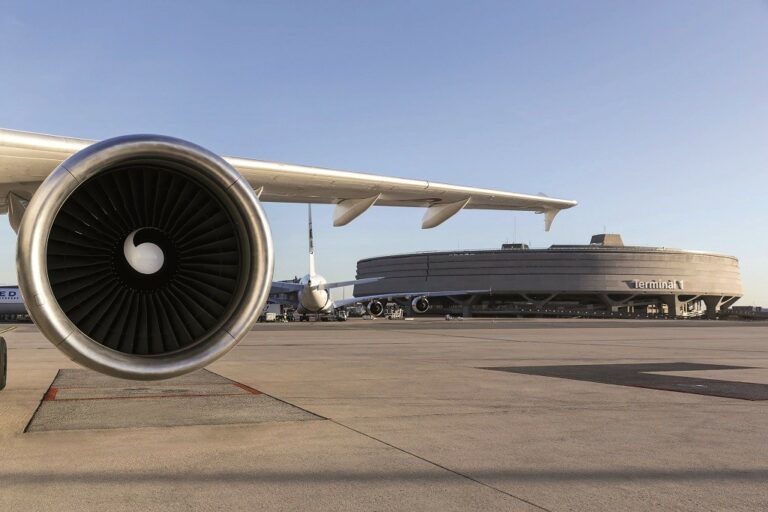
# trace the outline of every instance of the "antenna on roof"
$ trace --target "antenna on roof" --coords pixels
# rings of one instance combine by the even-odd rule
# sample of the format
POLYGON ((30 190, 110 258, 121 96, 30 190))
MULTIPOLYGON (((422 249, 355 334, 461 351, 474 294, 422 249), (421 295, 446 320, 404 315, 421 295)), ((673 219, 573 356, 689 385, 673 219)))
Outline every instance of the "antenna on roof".
POLYGON ((516 243, 516 217, 517 216, 513 217, 513 243, 516 243))

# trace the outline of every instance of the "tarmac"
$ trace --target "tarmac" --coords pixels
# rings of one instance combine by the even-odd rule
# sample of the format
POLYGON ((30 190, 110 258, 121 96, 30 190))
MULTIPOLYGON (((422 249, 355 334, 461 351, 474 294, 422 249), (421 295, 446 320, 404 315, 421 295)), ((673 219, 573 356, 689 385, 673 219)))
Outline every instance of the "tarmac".
POLYGON ((768 323, 693 321, 470 319, 459 321, 420 317, 414 321, 353 319, 345 323, 259 324, 233 351, 205 370, 177 379, 155 383, 124 382, 79 369, 46 341, 32 325, 20 325, 3 334, 10 345, 8 387, 0 393, 0 510, 329 510, 521 511, 714 510, 768 510, 768 323))

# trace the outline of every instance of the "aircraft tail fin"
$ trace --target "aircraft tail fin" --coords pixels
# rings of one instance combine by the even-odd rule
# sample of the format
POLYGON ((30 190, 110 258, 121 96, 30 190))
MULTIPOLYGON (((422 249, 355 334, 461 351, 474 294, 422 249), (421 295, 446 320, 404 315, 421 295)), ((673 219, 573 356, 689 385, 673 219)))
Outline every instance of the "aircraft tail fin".
POLYGON ((308 204, 308 226, 309 248, 309 272, 310 278, 316 274, 314 243, 313 233, 312 220, 311 204, 308 204))

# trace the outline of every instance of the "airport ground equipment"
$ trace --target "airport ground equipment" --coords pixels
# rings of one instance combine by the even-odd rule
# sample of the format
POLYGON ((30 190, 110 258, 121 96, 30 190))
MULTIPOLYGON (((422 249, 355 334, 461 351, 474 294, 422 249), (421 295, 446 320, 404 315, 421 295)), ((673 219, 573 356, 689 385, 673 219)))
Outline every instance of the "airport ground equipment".
POLYGON ((395 307, 390 309, 388 313, 386 314, 386 318, 390 320, 403 319, 404 317, 404 312, 402 308, 398 307, 395 307))
POLYGON ((227 353, 250 330, 260 314, 269 291, 273 272, 272 238, 261 201, 336 204, 334 224, 344 226, 374 205, 425 207, 422 228, 437 226, 463 209, 525 210, 543 214, 547 230, 558 211, 575 206, 575 201, 374 175, 220 156, 187 141, 159 135, 129 135, 96 142, 89 140, 0 129, 0 213, 7 213, 12 228, 18 233, 17 266, 19 285, 30 315, 45 337, 77 363, 111 376, 142 380, 170 378, 201 368, 227 353))

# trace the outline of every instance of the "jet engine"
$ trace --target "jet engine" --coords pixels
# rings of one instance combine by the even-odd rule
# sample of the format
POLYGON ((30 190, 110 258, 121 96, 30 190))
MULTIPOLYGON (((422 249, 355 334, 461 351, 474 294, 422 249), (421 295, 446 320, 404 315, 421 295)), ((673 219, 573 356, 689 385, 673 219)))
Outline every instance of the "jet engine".
POLYGON ((371 316, 378 317, 382 315, 384 311, 384 305, 379 300, 374 300, 367 303, 366 308, 367 311, 371 316))
POLYGON ((273 270, 272 242, 268 222, 251 185, 232 167, 221 158, 196 145, 174 138, 150 135, 136 135, 110 139, 88 147, 71 156, 52 172, 31 198, 20 225, 17 254, 19 284, 31 317, 48 339, 74 361, 110 376, 142 380, 169 378, 198 369, 216 360, 236 345, 256 321, 269 291, 273 270))
POLYGON ((427 297, 422 296, 414 298, 411 304, 413 311, 420 314, 426 313, 429 310, 430 304, 427 297))

